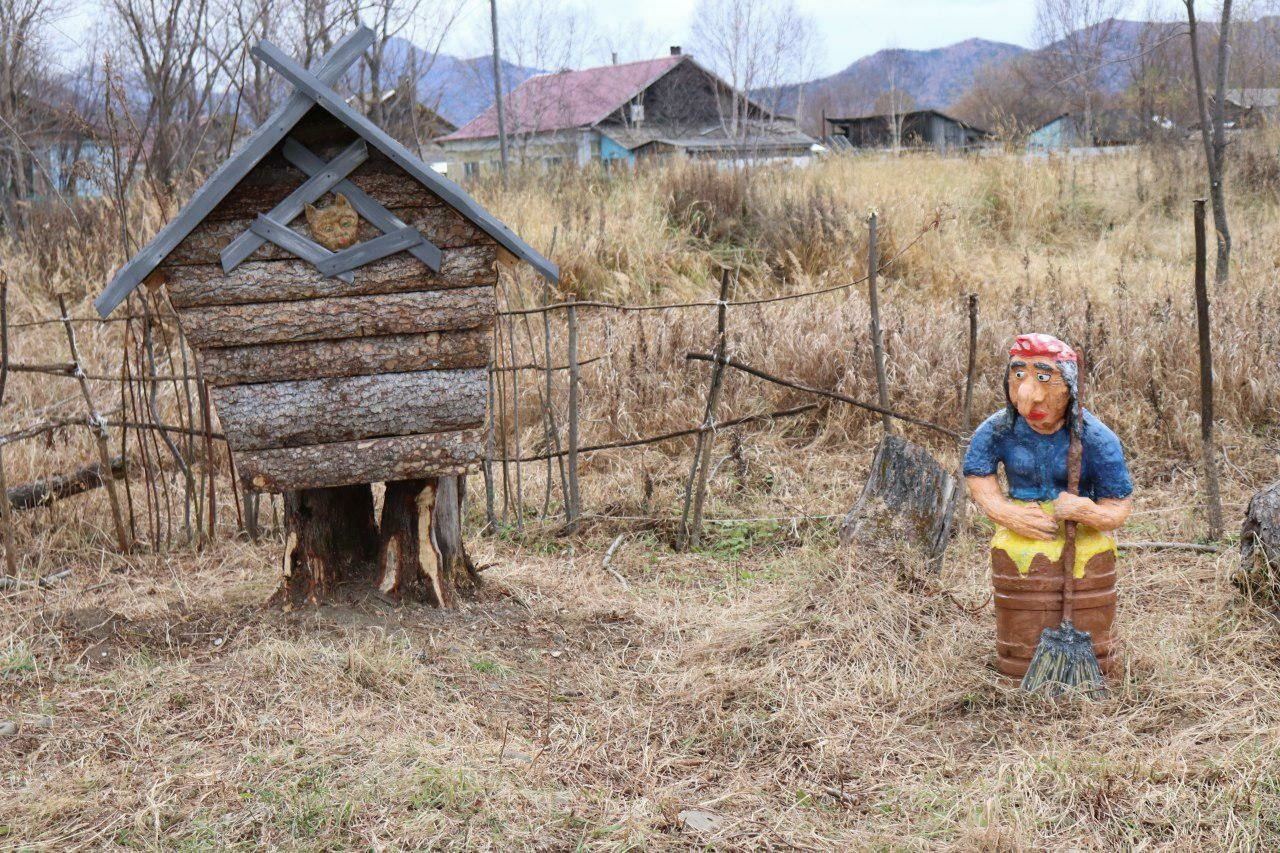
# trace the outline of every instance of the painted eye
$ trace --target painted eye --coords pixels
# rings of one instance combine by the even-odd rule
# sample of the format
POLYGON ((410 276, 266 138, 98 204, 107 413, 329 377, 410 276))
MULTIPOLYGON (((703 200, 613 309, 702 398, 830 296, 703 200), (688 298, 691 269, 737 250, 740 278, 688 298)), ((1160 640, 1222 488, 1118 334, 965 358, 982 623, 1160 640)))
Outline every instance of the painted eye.
POLYGON ((1040 382, 1045 383, 1049 382, 1052 378, 1052 374, 1046 373, 1038 373, 1037 378, 1040 382))
POLYGON ((1014 372, 1017 379, 1022 379, 1026 377, 1026 372, 1022 370, 1018 370, 1014 372))

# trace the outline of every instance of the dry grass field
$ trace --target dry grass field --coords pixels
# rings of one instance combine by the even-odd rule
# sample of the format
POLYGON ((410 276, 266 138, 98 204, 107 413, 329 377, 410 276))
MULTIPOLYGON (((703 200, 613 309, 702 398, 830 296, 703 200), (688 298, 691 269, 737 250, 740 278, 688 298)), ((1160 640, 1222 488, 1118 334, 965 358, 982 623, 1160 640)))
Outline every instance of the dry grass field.
MULTIPOLYGON (((278 582, 279 534, 264 503, 265 541, 250 544, 225 504, 213 542, 116 553, 102 491, 18 515, 23 577, 74 570, 61 584, 0 594, 0 718, 18 729, 0 738, 0 848, 543 849, 1275 849, 1280 834, 1280 620, 1233 590, 1234 553, 1128 552, 1121 561, 1119 629, 1125 666, 1103 701, 1029 699, 991 669, 994 627, 987 595, 985 522, 968 514, 937 577, 907 551, 864 553, 837 548, 834 527, 858 494, 880 427, 866 414, 833 404, 800 418, 737 429, 716 443, 706 543, 692 554, 669 548, 691 446, 686 440, 583 457, 585 525, 570 537, 540 519, 546 468, 522 465, 524 518, 518 533, 511 501, 497 533, 482 536, 483 501, 472 501, 469 544, 488 581, 483 597, 454 614, 366 601, 285 614, 262 606, 278 582), (603 554, 625 532, 608 569, 603 554)), ((713 298, 720 267, 738 270, 738 299, 818 289, 857 278, 866 266, 865 211, 879 210, 888 269, 882 290, 894 406, 960 429, 968 292, 980 295, 978 414, 997 407, 1002 346, 1018 331, 1052 331, 1086 347, 1093 407, 1124 439, 1140 492, 1127 539, 1195 541, 1205 533, 1199 508, 1197 375, 1191 283, 1191 201, 1201 187, 1192 152, 1162 151, 1063 162, 1020 158, 836 160, 805 169, 732 175, 690 168, 527 178, 475 187, 478 196, 535 246, 552 250, 578 296, 636 303, 713 298)), ((1240 147, 1231 181, 1236 248, 1230 285, 1213 294, 1225 511, 1231 534, 1251 493, 1280 474, 1280 162, 1275 138, 1240 147)), ((644 313, 583 311, 584 403, 584 444, 687 428, 699 420, 708 370, 683 354, 712 346, 711 309, 644 313)), ((733 353, 770 372, 868 400, 875 396, 863 290, 730 310, 733 353)), ((2 244, 15 322, 53 316, 52 294, 71 292, 80 316, 121 254, 119 217, 109 206, 34 213, 30 231, 2 244)), ((80 430, 4 449, 10 485, 86 463, 92 446, 80 430)), ((7 430, 75 405, 73 382, 15 374, 0 416, 7 430)), ((729 375, 721 418, 812 402, 802 394, 729 375)), ((26 327, 12 336, 15 360, 41 363, 64 358, 58 327, 26 327)), ((119 370, 118 331, 86 325, 82 345, 97 371, 119 370)), ((532 374, 519 387, 522 453, 544 449, 532 374)), ((174 208, 140 198, 127 225, 143 238, 174 208)), ((538 281, 518 270, 506 282, 508 305, 540 300, 538 281)), ((541 357, 538 333, 512 328, 518 363, 541 357)), ((911 427, 906 432, 952 464, 955 448, 911 427)), ((563 360, 563 330, 556 319, 553 360, 563 360)), ((120 393, 100 383, 104 408, 120 393)))

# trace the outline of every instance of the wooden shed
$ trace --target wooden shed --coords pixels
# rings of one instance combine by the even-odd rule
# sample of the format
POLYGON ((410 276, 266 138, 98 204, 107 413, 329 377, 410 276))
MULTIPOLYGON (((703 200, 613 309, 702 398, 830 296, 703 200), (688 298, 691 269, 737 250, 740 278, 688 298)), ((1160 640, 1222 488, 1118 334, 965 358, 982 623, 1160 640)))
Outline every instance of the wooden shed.
POLYGON ((243 484, 256 490, 296 493, 384 481, 417 481, 466 473, 482 458, 487 417, 491 330, 495 319, 497 261, 524 260, 554 283, 559 270, 448 179, 434 171, 330 90, 373 39, 364 27, 343 39, 310 71, 267 42, 253 51, 295 88, 288 100, 244 142, 147 246, 121 268, 94 304, 105 317, 140 284, 165 285, 207 382, 243 484), (303 208, 332 197, 359 216, 346 223, 356 229, 353 246, 326 248, 308 227, 303 208))

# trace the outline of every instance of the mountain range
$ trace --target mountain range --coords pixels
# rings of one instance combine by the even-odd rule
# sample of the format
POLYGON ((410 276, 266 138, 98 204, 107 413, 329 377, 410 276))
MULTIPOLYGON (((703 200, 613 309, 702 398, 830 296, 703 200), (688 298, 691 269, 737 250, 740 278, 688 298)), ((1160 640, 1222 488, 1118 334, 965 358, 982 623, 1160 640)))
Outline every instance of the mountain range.
MULTIPOLYGON (((874 112, 878 100, 892 89, 904 95, 904 106, 947 109, 968 91, 985 68, 998 66, 1036 52, 1018 45, 972 37, 947 46, 924 50, 888 48, 858 59, 834 74, 753 93, 763 102, 782 115, 795 115, 803 104, 820 105, 829 115, 874 112)), ((419 73, 418 98, 460 127, 493 103, 492 57, 462 58, 442 53, 433 58, 408 42, 397 38, 387 51, 393 66, 428 70, 419 73)), ((1147 22, 1113 20, 1097 26, 1106 28, 1102 54, 1108 63, 1103 87, 1118 92, 1127 82, 1127 66, 1111 61, 1134 54, 1147 22)), ((503 61, 504 92, 544 70, 503 61)), ((1062 51, 1065 42, 1056 42, 1040 50, 1062 51)), ((1097 35, 1084 31, 1077 38, 1097 35)))
MULTIPOLYGON (((1098 45, 1100 85, 1104 93, 1119 93, 1128 86, 1133 68, 1130 59, 1143 53, 1144 45, 1157 45, 1184 28, 1176 24, 1110 19, 1036 50, 1008 43, 972 38, 939 48, 924 50, 888 48, 858 59, 837 73, 752 94, 780 114, 794 116, 803 111, 813 120, 821 109, 829 116, 866 114, 877 110, 887 92, 895 90, 904 96, 898 108, 931 108, 945 110, 955 105, 987 69, 1039 55, 1049 58, 1071 53, 1071 42, 1098 45)), ((395 46, 401 67, 429 68, 419 76, 418 98, 459 127, 493 103, 492 59, 488 56, 461 58, 442 53, 434 58, 405 41, 395 46)), ((1233 41, 1239 45, 1254 41, 1264 51, 1280 43, 1280 15, 1236 22, 1233 41)), ((533 75, 545 73, 542 69, 503 62, 503 91, 509 91, 533 75)), ((1237 62, 1232 75, 1238 78, 1244 68, 1237 62)), ((1201 25, 1207 37, 1214 25, 1207 23, 1201 25)), ((1264 85, 1241 79, 1238 85, 1264 85)), ((1045 98, 1053 99, 1053 91, 1045 91, 1045 98)))

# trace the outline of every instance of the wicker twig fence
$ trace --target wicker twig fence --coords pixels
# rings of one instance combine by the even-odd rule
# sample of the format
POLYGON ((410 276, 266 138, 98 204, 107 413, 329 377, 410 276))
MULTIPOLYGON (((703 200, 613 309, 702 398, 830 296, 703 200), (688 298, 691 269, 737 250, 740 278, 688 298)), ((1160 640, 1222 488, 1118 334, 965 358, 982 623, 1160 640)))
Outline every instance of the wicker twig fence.
MULTIPOLYGON (((590 455, 694 438, 694 444, 676 543, 696 547, 703 522, 711 448, 719 431, 750 425, 762 425, 815 412, 817 403, 720 419, 718 394, 727 369, 745 370, 759 378, 873 410, 885 417, 934 428, 956 439, 958 434, 892 409, 883 403, 869 403, 790 381, 736 359, 730 339, 733 309, 821 297, 870 283, 941 224, 935 217, 891 257, 878 262, 873 248, 867 275, 831 287, 761 298, 733 300, 734 270, 722 270, 719 298, 666 304, 629 304, 561 298, 544 285, 538 305, 527 305, 524 293, 504 276, 490 380, 493 413, 483 469, 486 526, 523 532, 527 520, 551 522, 570 532, 585 519, 579 482, 580 459, 590 455), (642 312, 695 311, 713 307, 714 353, 689 356, 713 362, 702 420, 688 428, 594 443, 582 442, 583 371, 607 363, 610 352, 579 353, 581 311, 642 312), (540 466, 543 491, 535 509, 526 508, 526 468, 540 466), (521 423, 521 400, 531 393, 537 402, 536 424, 521 423), (540 447, 532 453, 522 446, 522 434, 541 427, 540 447)), ((239 487, 232 458, 212 411, 208 387, 177 325, 175 312, 162 291, 143 288, 132 295, 126 311, 105 320, 70 315, 63 301, 59 316, 11 321, 0 278, 0 406, 4 406, 6 383, 20 379, 44 383, 68 382, 68 395, 0 434, 0 537, 10 578, 18 576, 20 544, 15 515, 100 487, 107 491, 117 548, 160 552, 177 547, 202 547, 218 534, 242 534, 256 540, 264 528, 263 510, 278 518, 277 505, 239 487), (92 437, 94 458, 69 471, 56 471, 17 485, 6 474, 5 450, 25 442, 51 440, 81 431, 92 437), (47 360, 51 334, 61 327, 66 360, 47 360), (42 360, 21 360, 27 337, 40 336, 42 360), (96 366, 82 353, 86 333, 100 347, 96 366)), ((873 218, 868 239, 876 239, 873 218)))

